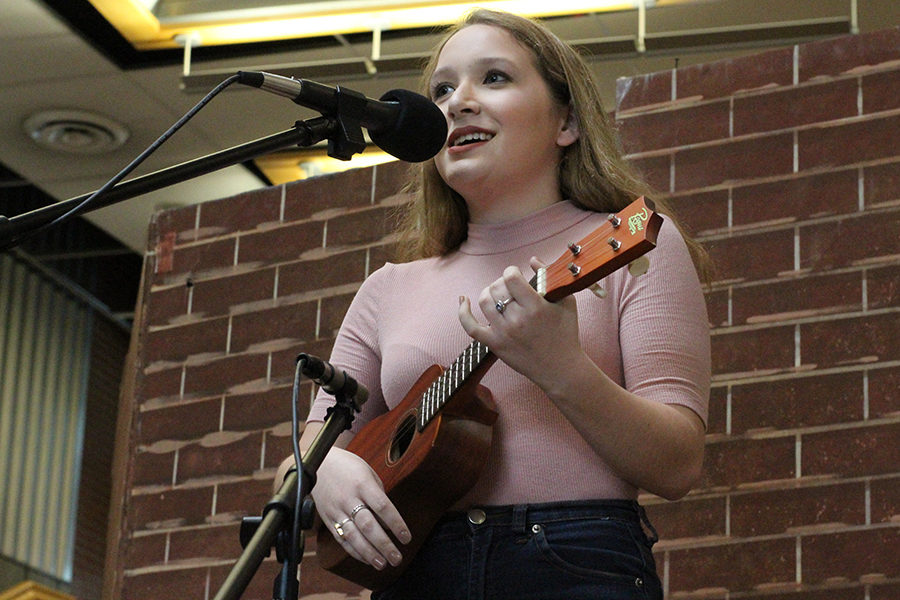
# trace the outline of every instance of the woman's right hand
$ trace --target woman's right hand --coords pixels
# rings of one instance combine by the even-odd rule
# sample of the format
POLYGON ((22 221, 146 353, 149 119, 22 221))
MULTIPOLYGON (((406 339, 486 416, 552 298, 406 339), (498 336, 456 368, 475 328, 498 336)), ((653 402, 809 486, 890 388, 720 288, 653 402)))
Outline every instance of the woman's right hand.
POLYGON ((407 525, 384 491, 382 482, 375 472, 363 459, 349 451, 333 446, 317 471, 317 482, 312 491, 317 510, 325 526, 349 555, 380 570, 388 563, 395 566, 402 561, 402 554, 386 532, 385 527, 402 543, 408 543, 411 538, 407 525))

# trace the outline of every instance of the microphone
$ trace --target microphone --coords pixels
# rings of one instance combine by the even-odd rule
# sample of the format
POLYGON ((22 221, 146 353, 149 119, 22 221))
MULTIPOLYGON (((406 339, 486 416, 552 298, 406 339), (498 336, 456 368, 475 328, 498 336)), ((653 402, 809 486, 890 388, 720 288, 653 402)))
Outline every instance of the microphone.
POLYGON ((328 362, 302 352, 297 358, 297 362, 304 361, 301 368, 303 375, 311 379, 325 391, 333 395, 343 395, 352 400, 357 412, 368 398, 368 390, 344 371, 337 369, 328 362))
POLYGON ((359 93, 339 86, 334 87, 308 80, 291 78, 260 71, 239 71, 237 82, 262 89, 290 99, 295 103, 315 110, 327 116, 334 116, 340 108, 340 99, 342 95, 354 96, 365 103, 357 117, 361 125, 367 129, 373 142, 391 155, 408 162, 422 162, 436 155, 447 141, 447 122, 441 110, 428 98, 408 90, 398 89, 387 92, 378 100, 369 99, 359 93))

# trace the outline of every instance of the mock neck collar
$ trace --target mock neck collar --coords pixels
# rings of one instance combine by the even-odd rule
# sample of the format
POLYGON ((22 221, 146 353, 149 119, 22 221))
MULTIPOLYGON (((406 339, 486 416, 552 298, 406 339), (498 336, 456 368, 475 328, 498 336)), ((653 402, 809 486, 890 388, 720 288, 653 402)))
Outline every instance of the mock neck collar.
POLYGON ((530 246, 564 231, 588 217, 593 213, 577 207, 567 200, 563 200, 518 219, 496 224, 468 223, 468 237, 459 248, 460 253, 472 255, 489 255, 507 252, 530 246))

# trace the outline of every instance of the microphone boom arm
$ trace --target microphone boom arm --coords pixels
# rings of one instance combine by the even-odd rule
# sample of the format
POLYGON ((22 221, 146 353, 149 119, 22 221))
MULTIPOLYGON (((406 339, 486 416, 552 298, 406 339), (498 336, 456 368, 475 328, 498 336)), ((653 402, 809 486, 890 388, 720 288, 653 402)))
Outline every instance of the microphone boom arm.
MULTIPOLYGON (((358 141, 346 138, 354 132, 353 122, 343 123, 341 118, 329 117, 319 117, 306 121, 297 121, 294 128, 120 183, 113 187, 86 206, 72 215, 88 212, 184 181, 276 151, 294 146, 309 147, 324 139, 329 139, 329 150, 333 144, 349 158, 355 152, 362 152, 358 141)), ((92 194, 87 194, 74 198, 58 202, 10 218, 0 215, 0 251, 16 246, 21 235, 48 223, 77 206, 92 194)), ((358 140, 362 139, 361 129, 358 140)), ((355 126, 359 130, 358 121, 355 126)))

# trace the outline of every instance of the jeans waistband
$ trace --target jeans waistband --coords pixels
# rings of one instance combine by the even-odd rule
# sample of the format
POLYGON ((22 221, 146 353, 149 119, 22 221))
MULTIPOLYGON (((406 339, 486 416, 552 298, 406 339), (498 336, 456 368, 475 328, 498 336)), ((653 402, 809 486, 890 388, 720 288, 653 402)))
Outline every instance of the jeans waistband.
POLYGON ((524 532, 533 524, 572 520, 601 520, 608 519, 625 521, 644 525, 649 531, 654 542, 658 537, 656 531, 650 523, 643 508, 637 501, 614 499, 612 500, 592 500, 494 506, 474 506, 467 511, 456 511, 447 513, 439 524, 446 524, 465 521, 475 526, 510 527, 514 530, 524 532))

